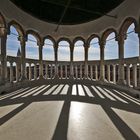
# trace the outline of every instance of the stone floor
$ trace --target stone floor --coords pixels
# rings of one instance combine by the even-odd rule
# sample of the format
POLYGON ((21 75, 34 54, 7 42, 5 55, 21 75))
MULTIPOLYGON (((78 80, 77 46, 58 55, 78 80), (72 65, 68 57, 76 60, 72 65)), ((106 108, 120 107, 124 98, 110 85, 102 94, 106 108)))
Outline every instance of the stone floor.
POLYGON ((82 84, 70 84, 51 84, 36 86, 32 87, 22 88, 16 91, 0 96, 0 140, 66 140, 124 140, 140 140, 140 101, 130 96, 126 92, 115 89, 98 85, 82 84))

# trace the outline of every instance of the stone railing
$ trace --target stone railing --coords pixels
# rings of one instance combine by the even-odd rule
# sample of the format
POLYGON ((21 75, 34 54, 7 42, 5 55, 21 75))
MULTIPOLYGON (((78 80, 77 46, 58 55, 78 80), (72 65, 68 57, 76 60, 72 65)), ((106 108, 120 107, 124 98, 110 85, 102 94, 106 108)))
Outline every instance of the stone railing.
MULTIPOLYGON (((52 61, 43 61, 42 64, 43 69, 42 70, 42 77, 45 79, 76 79, 78 80, 83 79, 87 79, 95 81, 100 81, 100 61, 88 61, 88 62, 85 67, 85 62, 83 61, 73 61, 75 62, 60 61, 56 62, 52 61)), ((124 68, 124 77, 121 79, 125 80, 122 82, 127 86, 136 88, 140 86, 140 62, 139 57, 133 57, 135 58, 130 58, 124 59, 121 63, 124 68)), ((14 83, 18 82, 20 81, 21 73, 21 68, 20 57, 15 57, 7 56, 7 70, 6 74, 7 82, 14 83)), ((118 84, 119 66, 120 62, 117 58, 113 60, 105 60, 104 63, 104 82, 118 84)), ((40 64, 39 60, 29 59, 25 58, 26 68, 26 79, 31 80, 31 81, 39 79, 40 64)), ((0 59, 1 61, 1 56, 0 59)))

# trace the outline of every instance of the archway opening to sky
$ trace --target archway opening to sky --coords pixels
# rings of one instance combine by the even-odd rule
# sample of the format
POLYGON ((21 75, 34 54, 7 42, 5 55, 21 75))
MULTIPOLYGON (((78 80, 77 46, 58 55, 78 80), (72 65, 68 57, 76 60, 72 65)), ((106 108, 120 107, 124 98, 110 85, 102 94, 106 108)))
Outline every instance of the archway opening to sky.
POLYGON ((135 57, 139 56, 139 42, 138 35, 134 32, 135 26, 133 22, 129 27, 127 31, 127 39, 125 40, 124 47, 124 58, 128 58, 135 57))
POLYGON ((88 52, 88 60, 100 60, 100 52, 99 39, 97 38, 93 38, 90 42, 90 44, 88 52))
POLYGON ((70 61, 70 44, 66 41, 60 41, 58 44, 58 61, 70 61))
POLYGON ((37 41, 35 37, 33 35, 29 34, 28 34, 27 38, 26 47, 26 58, 35 59, 37 59, 38 61, 39 57, 39 46, 37 45, 37 41))
POLYGON ((18 41, 18 37, 19 35, 15 27, 14 26, 10 26, 10 35, 7 36, 7 49, 6 49, 7 51, 7 55, 10 56, 15 56, 16 58, 17 54, 19 48, 21 51, 20 41, 18 41))
POLYGON ((79 40, 75 42, 74 47, 74 54, 73 55, 74 59, 72 60, 77 61, 84 61, 84 42, 80 40, 79 40))
POLYGON ((53 42, 49 39, 45 39, 43 49, 43 60, 47 60, 54 61, 54 46, 53 42))
POLYGON ((118 44, 115 38, 116 38, 115 35, 115 33, 113 32, 111 33, 110 33, 106 40, 105 49, 104 50, 105 60, 114 59, 118 59, 118 44))

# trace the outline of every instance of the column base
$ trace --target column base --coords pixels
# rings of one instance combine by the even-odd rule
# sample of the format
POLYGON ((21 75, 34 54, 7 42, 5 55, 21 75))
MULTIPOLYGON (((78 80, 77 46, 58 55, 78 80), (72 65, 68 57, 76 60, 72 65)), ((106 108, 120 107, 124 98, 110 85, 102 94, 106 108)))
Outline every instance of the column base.
POLYGON ((116 83, 116 84, 126 86, 126 81, 123 79, 119 79, 116 83))
POLYGON ((43 80, 44 79, 43 75, 40 75, 39 78, 39 80, 43 80))

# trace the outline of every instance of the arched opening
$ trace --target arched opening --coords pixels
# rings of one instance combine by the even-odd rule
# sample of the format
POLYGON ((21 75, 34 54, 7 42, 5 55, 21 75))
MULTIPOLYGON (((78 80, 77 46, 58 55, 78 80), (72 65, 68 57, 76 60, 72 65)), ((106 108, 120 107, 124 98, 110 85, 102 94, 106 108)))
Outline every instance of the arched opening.
POLYGON ((113 32, 111 33, 110 33, 106 40, 105 49, 104 50, 105 60, 114 59, 118 59, 118 44, 115 38, 116 38, 115 33, 113 32))
POLYGON ((33 35, 29 34, 27 36, 26 49, 26 58, 35 59, 39 59, 39 46, 37 44, 37 40, 36 39, 33 35))
POLYGON ((90 42, 89 46, 88 55, 88 60, 100 60, 100 52, 99 39, 97 38, 93 38, 90 42))
POLYGON ((139 41, 138 36, 135 32, 134 29, 135 31, 135 26, 133 22, 129 27, 126 34, 127 34, 127 39, 125 40, 124 49, 124 58, 128 58, 135 57, 139 56, 139 41))
POLYGON ((84 61, 84 42, 81 40, 79 40, 75 42, 74 47, 74 52, 73 57, 74 55, 74 61, 84 61))
POLYGON ((14 26, 10 26, 10 35, 8 35, 7 40, 7 55, 10 56, 15 56, 16 57, 20 55, 21 45, 20 47, 20 42, 18 41, 18 37, 19 35, 15 27, 14 26))
POLYGON ((45 39, 43 49, 43 60, 47 60, 54 61, 54 46, 53 42, 49 39, 45 39))
POLYGON ((60 41, 58 44, 58 61, 70 61, 70 47, 69 49, 70 45, 67 41, 60 41))

